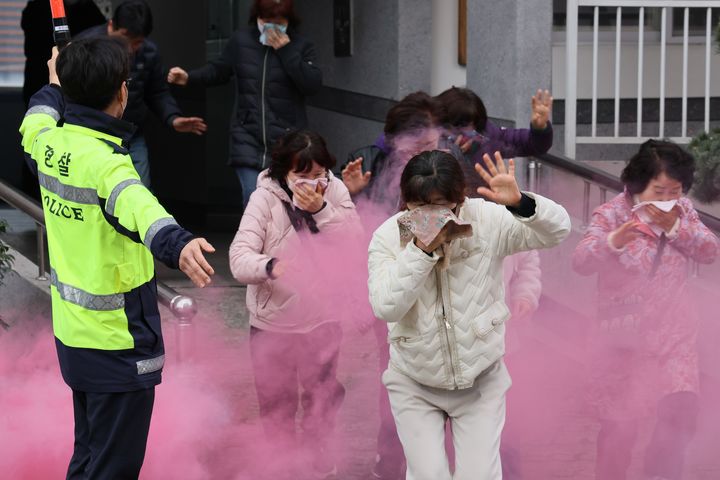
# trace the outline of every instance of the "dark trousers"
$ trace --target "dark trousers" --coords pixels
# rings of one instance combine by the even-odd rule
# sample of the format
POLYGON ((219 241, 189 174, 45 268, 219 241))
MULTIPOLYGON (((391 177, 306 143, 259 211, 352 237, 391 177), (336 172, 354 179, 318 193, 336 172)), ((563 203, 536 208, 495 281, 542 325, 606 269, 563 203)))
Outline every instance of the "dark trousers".
MULTIPOLYGON (((663 397, 658 404, 656 421, 653 433, 644 455, 644 474, 651 476, 657 476, 671 480, 681 480, 683 471, 686 449, 695 434, 698 411, 698 396, 691 392, 678 392, 663 397)), ((601 429, 598 436, 596 462, 596 479, 601 480, 624 480, 631 462, 632 449, 637 436, 637 422, 631 421, 620 422, 604 420, 601 424, 601 429)))
POLYGON ((266 435, 276 443, 296 444, 295 419, 300 400, 304 413, 301 424, 307 444, 322 447, 334 429, 335 420, 345 395, 345 389, 337 379, 337 368, 342 331, 339 323, 326 323, 307 333, 301 334, 271 332, 251 327, 250 348, 260 415, 266 435), (303 393, 298 393, 300 386, 303 393))
POLYGON ((73 390, 73 399, 75 426, 75 436, 74 451, 66 476, 66 480, 137 480, 144 458, 155 394, 155 389, 151 388, 137 391, 118 393, 87 393, 73 390))

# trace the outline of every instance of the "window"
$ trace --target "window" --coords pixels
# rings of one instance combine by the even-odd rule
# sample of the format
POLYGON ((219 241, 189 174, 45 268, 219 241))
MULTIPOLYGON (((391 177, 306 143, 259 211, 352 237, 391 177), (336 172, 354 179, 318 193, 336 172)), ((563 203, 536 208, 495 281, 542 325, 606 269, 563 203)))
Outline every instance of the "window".
MULTIPOLYGON (((689 36, 705 36, 706 32, 707 9, 703 8, 689 8, 689 36)), ((672 37, 678 37, 682 38, 684 33, 684 8, 672 8, 668 14, 671 15, 672 37)), ((720 19, 720 9, 712 9, 711 20, 711 26, 717 26, 720 19)))
MULTIPOLYGON (((599 39, 601 43, 609 42, 613 43, 615 39, 617 7, 598 7, 598 21, 599 39)), ((681 42, 683 37, 684 13, 684 8, 667 8, 666 21, 666 31, 668 43, 674 43, 681 42)), ((644 11, 644 31, 646 41, 659 42, 661 37, 662 9, 657 7, 646 7, 644 11)), ((689 35, 692 43, 705 42, 707 8, 689 8, 689 35)), ((637 40, 640 7, 622 7, 622 41, 628 41, 637 40)), ((553 38, 555 43, 563 43, 566 23, 567 7, 567 0, 553 0, 553 23, 554 31, 553 38)), ((583 6, 578 8, 578 26, 579 42, 591 41, 593 33, 594 7, 590 6, 583 6)), ((716 26, 720 20, 720 9, 712 8, 712 26, 716 26)))
POLYGON ((26 2, 18 0, 0 0, 0 86, 21 86, 23 82, 23 75, 25 59, 23 45, 24 37, 20 26, 21 14, 26 2))
MULTIPOLYGON (((598 20, 599 30, 607 29, 616 25, 616 7, 598 7, 598 20)), ((567 11, 566 6, 567 0, 553 0, 553 27, 565 27, 567 11)), ((578 7, 578 25, 581 30, 585 27, 592 29, 594 18, 594 7, 578 7)), ((639 7, 624 7, 622 11, 622 23, 626 25, 638 25, 639 17, 639 7)), ((645 26, 649 26, 650 22, 650 18, 646 10, 645 19, 645 26)))

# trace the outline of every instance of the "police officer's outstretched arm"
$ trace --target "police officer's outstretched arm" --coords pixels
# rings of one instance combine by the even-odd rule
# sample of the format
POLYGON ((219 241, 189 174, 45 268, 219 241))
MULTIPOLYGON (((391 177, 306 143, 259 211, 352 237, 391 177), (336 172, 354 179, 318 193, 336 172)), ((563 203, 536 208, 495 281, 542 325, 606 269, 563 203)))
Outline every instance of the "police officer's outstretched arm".
POLYGON ((200 288, 209 284, 214 271, 205 258, 205 253, 215 252, 214 248, 203 238, 195 238, 191 233, 180 226, 141 182, 128 157, 127 162, 117 162, 109 166, 99 177, 103 179, 98 186, 98 196, 103 207, 106 220, 119 232, 143 243, 151 252, 155 258, 171 268, 178 268, 184 273, 200 288))
POLYGON ((205 258, 205 253, 215 252, 214 248, 203 238, 195 238, 191 233, 180 226, 141 182, 128 157, 127 162, 117 162, 111 165, 99 177, 103 179, 98 187, 98 196, 103 206, 105 218, 117 230, 143 243, 151 252, 155 258, 171 268, 178 268, 189 277, 197 287, 203 287, 209 284, 214 271, 205 258))
POLYGON ((201 287, 208 285, 211 281, 210 277, 214 274, 214 270, 205 258, 203 252, 211 253, 215 252, 214 247, 203 238, 196 238, 189 242, 182 250, 180 254, 179 265, 180 270, 190 278, 196 286, 201 287))

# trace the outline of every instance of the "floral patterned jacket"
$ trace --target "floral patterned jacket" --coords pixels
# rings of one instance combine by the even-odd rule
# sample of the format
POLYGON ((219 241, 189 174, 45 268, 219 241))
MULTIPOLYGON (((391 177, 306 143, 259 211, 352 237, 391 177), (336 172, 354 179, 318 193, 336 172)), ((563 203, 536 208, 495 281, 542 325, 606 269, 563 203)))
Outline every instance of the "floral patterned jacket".
POLYGON ((717 238, 701 221, 690 200, 684 196, 678 201, 680 215, 678 225, 663 241, 649 228, 643 228, 640 236, 620 250, 613 248, 608 241, 608 235, 624 223, 634 218, 632 196, 623 192, 595 210, 588 230, 574 252, 573 269, 583 275, 598 274, 598 318, 601 329, 624 331, 635 329, 646 336, 647 345, 656 353, 671 343, 668 339, 681 337, 689 341, 695 337, 697 328, 695 321, 678 321, 679 316, 684 319, 693 315, 686 315, 688 298, 686 292, 690 260, 705 264, 712 263, 717 256, 720 246, 717 238), (660 257, 655 260, 660 250, 660 257))

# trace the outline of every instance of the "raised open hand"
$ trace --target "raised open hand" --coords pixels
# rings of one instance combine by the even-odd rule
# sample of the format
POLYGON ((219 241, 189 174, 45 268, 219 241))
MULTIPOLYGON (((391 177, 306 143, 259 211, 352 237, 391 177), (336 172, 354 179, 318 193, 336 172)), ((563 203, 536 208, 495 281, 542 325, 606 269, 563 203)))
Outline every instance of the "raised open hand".
POLYGON ((513 158, 508 161, 508 166, 507 168, 500 152, 494 152, 495 162, 494 164, 487 153, 483 155, 483 159, 487 167, 487 170, 479 164, 475 164, 475 169, 489 187, 479 187, 476 192, 489 200, 502 205, 513 207, 519 206, 522 196, 515 177, 515 167, 513 158))
POLYGON ((535 95, 531 99, 532 110, 531 121, 532 128, 538 130, 543 130, 545 129, 550 118, 552 108, 553 98, 548 90, 544 90, 538 89, 535 95))
POLYGON ((363 157, 358 157, 358 158, 348 163, 346 167, 342 171, 342 180, 351 195, 355 195, 360 192, 365 188, 366 188, 370 180, 371 172, 367 172, 363 173, 362 168, 363 157))

